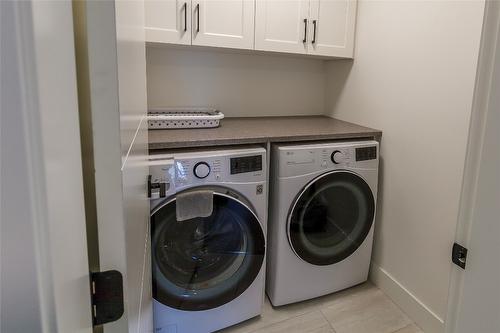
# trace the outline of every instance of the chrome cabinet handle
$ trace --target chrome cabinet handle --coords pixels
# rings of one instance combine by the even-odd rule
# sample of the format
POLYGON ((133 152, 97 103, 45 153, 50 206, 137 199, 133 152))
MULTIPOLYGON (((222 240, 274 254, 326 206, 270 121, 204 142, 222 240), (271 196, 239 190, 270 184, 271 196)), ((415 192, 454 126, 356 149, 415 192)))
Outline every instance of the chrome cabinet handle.
POLYGON ((196 6, 197 16, 197 30, 195 31, 199 32, 200 30, 200 7, 199 2, 196 6))
POLYGON ((184 14, 184 32, 188 31, 187 30, 187 2, 185 2, 183 6, 184 14))
POLYGON ((313 38, 311 42, 313 44, 317 43, 316 42, 316 32, 317 24, 317 20, 313 20, 313 38))
POLYGON ((307 19, 302 20, 304 21, 304 34, 303 43, 306 43, 307 41, 307 19))

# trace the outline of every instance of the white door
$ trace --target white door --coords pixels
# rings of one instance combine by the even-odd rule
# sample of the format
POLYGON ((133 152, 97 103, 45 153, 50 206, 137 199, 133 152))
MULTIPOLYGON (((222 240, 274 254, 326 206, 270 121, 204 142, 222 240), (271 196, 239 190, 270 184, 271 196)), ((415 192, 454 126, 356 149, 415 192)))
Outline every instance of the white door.
POLYGON ((451 280, 449 311, 447 326, 447 333, 491 333, 500 331, 500 267, 499 263, 500 245, 500 148, 500 56, 500 2, 486 2, 486 11, 475 95, 475 105, 473 110, 465 177, 462 194, 461 213, 457 235, 458 241, 468 249, 465 270, 456 267, 451 280))
POLYGON ((192 7, 192 44, 194 45, 246 49, 253 49, 254 43, 254 13, 255 5, 254 0, 193 0, 192 7))
POLYGON ((80 117, 84 155, 84 173, 87 221, 89 233, 90 262, 101 271, 116 270, 122 273, 125 309, 120 319, 103 325, 104 333, 152 332, 152 308, 149 245, 149 204, 146 191, 148 168, 146 105, 146 72, 144 32, 144 9, 142 1, 75 1, 74 6, 75 19, 79 21, 77 25, 77 58, 80 117))
POLYGON ((308 42, 311 36, 308 36, 309 12, 309 0, 256 0, 255 29, 255 49, 257 50, 304 54, 307 52, 308 42))
POLYGON ((191 45, 191 0, 144 0, 146 42, 184 44, 191 45))
POLYGON ((0 38, 1 42, 0 83, 0 245, 0 331, 9 333, 34 332, 46 333, 59 332, 90 333, 92 329, 82 170, 72 11, 72 2, 67 1, 0 1, 0 38))
POLYGON ((310 15, 311 20, 310 27, 310 44, 307 53, 316 55, 344 57, 353 58, 356 11, 357 4, 356 0, 311 0, 310 15))

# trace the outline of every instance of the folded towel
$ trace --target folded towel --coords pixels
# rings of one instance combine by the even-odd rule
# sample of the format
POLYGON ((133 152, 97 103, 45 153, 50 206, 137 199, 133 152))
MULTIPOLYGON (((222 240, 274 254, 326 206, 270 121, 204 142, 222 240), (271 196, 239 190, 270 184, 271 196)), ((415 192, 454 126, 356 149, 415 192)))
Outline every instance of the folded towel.
POLYGON ((207 217, 211 215, 213 211, 213 191, 207 190, 194 190, 187 192, 178 194, 176 197, 176 217, 177 221, 183 221, 191 219, 198 217, 207 217))

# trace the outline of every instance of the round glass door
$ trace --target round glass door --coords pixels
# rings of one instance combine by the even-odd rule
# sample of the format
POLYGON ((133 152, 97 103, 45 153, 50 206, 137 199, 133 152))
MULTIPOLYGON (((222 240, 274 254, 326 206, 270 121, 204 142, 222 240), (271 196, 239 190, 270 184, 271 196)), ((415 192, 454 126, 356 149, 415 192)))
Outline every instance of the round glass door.
POLYGON ((374 196, 368 184, 360 177, 353 173, 345 171, 334 171, 334 172, 323 175, 310 182, 298 196, 290 213, 288 233, 290 244, 297 255, 306 262, 316 265, 330 265, 341 261, 353 253, 362 243, 368 234, 373 223, 375 208, 374 196))
POLYGON ((176 221, 176 202, 174 198, 151 215, 153 298, 165 305, 181 310, 198 311, 218 307, 238 297, 250 286, 260 271, 265 255, 265 239, 263 231, 255 214, 242 202, 226 194, 214 193, 213 200, 213 212, 211 216, 181 221, 176 221))

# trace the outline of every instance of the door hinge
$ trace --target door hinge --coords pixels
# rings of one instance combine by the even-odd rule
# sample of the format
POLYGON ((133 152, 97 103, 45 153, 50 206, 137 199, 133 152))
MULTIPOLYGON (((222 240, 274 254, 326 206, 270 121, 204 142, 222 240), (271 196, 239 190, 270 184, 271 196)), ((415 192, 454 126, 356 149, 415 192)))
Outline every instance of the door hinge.
POLYGON ((93 325, 95 326, 118 320, 123 315, 124 311, 123 284, 122 274, 118 271, 114 270, 102 272, 95 272, 91 273, 91 296, 93 325))
POLYGON ((465 269, 468 249, 456 243, 453 244, 452 255, 452 262, 463 269, 465 269))

